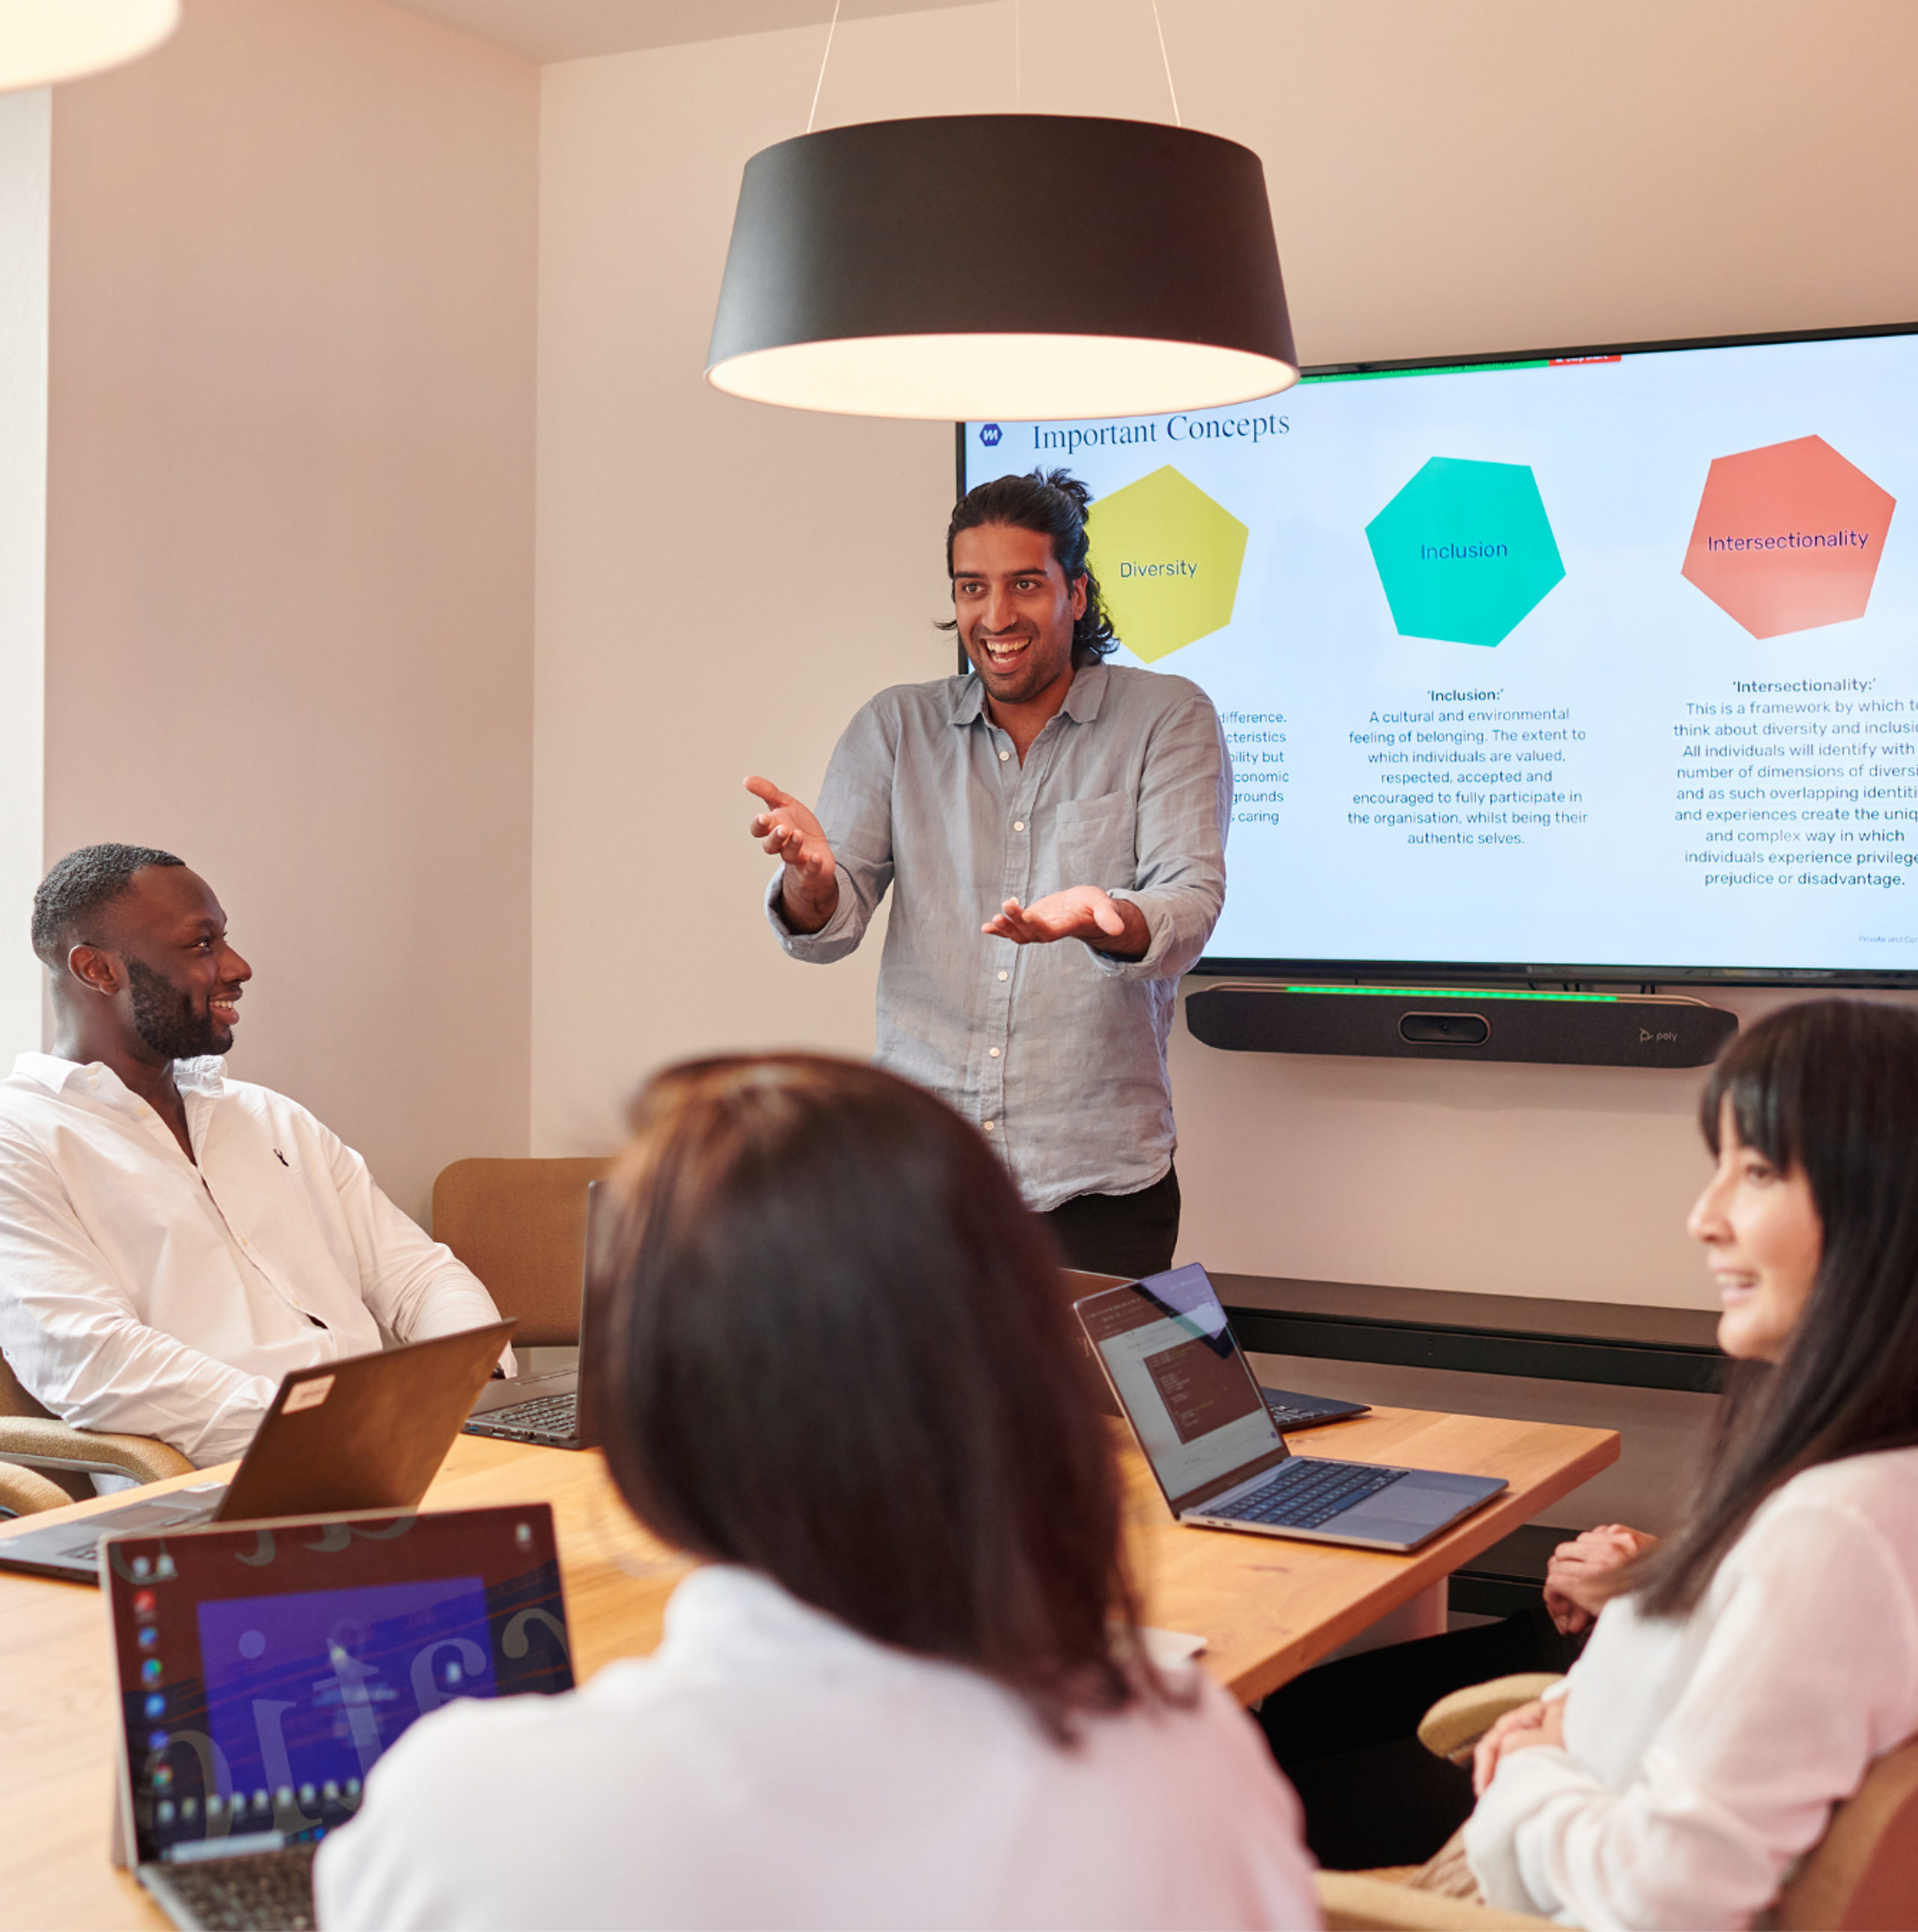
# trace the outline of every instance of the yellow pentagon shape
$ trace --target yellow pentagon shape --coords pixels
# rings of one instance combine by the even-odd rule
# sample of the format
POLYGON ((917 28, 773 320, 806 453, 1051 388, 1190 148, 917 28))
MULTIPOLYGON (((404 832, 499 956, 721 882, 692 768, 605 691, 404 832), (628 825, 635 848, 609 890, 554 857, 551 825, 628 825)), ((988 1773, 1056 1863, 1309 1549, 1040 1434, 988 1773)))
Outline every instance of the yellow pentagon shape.
POLYGON ((1137 657, 1151 664, 1230 622, 1248 533, 1245 526, 1169 464, 1095 502, 1087 514, 1090 561, 1117 636, 1137 657))

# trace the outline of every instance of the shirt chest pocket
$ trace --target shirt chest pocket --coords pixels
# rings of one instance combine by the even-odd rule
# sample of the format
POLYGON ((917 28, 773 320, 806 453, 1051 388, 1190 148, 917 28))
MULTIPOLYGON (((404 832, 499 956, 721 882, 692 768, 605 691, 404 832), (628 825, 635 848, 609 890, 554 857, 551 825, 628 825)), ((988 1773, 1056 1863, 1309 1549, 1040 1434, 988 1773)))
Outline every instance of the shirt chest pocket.
POLYGON ((1064 801, 1055 808, 1055 828, 1062 887, 1090 884, 1105 890, 1130 889, 1136 884, 1136 810, 1132 796, 1127 792, 1115 792, 1088 798, 1064 801))

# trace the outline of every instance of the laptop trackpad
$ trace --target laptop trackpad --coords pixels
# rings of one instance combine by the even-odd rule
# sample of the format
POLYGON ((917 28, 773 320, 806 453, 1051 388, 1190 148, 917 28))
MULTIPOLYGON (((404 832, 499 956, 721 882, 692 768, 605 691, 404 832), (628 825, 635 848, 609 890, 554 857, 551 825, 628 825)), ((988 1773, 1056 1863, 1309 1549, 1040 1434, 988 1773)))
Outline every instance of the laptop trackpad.
POLYGON ((1415 1469, 1399 1480, 1342 1511, 1325 1526, 1329 1532, 1389 1542, 1412 1544, 1423 1540, 1507 1486, 1502 1480, 1415 1469))

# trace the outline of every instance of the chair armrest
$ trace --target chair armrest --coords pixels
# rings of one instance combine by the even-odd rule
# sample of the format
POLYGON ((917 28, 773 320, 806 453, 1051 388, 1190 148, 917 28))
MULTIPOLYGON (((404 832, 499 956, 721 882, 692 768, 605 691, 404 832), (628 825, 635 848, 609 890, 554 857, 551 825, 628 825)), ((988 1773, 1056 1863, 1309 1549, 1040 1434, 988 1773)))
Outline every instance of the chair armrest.
POLYGON ((1506 1932, 1557 1930, 1550 1919, 1502 1912, 1474 1902, 1417 1890, 1365 1874, 1321 1871, 1315 1876, 1327 1932, 1506 1932))
POLYGON ((1418 1738, 1433 1756, 1456 1760, 1469 1750, 1498 1719, 1509 1711, 1538 1699, 1547 1688, 1562 1681, 1559 1674, 1525 1673, 1502 1677, 1457 1690, 1438 1700, 1428 1711, 1418 1728, 1418 1738))
POLYGON ((95 1473, 123 1473, 143 1484, 188 1473, 195 1466, 177 1450, 155 1438, 137 1436, 81 1430, 51 1418, 0 1415, 0 1459, 33 1467, 95 1473))
POLYGON ((50 1480, 23 1466, 0 1462, 0 1508, 17 1517, 70 1504, 74 1499, 50 1480))

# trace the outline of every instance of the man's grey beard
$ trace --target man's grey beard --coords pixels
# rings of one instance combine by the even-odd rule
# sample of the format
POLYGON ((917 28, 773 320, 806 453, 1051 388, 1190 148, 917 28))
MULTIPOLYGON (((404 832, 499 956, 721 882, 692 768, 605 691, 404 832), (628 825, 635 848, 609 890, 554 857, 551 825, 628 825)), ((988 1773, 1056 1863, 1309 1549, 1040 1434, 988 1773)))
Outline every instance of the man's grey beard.
POLYGON ((221 1044, 211 1013, 195 1013, 190 995, 183 993, 163 976, 130 956, 126 960, 135 1029, 142 1041, 153 1051, 174 1060, 225 1053, 232 1043, 221 1044))

